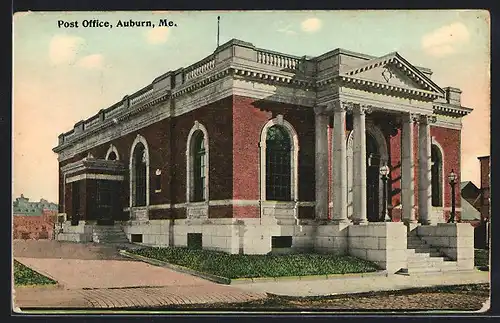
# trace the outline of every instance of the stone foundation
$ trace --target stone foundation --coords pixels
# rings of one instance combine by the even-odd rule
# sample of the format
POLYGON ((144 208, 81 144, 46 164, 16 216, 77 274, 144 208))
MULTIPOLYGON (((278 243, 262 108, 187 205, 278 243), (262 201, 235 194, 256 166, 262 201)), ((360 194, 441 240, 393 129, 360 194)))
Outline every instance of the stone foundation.
POLYGON ((79 221, 78 225, 71 225, 71 221, 65 221, 62 225, 62 232, 60 226, 56 225, 56 240, 62 241, 83 242, 92 242, 93 226, 86 223, 86 221, 79 221))
MULTIPOLYGON (((324 223, 312 220, 302 221, 298 224, 280 224, 274 219, 257 218, 245 219, 219 218, 221 219, 195 219, 124 221, 121 226, 129 241, 140 242, 144 245, 162 247, 172 246, 181 247, 188 247, 188 234, 202 234, 194 236, 204 249, 226 252, 232 254, 253 254, 314 252, 341 255, 350 255, 373 262, 391 275, 408 266, 407 229, 414 230, 422 240, 456 262, 460 269, 470 269, 474 267, 473 227, 466 223, 427 225, 416 225, 409 228, 401 222, 381 222, 362 225, 324 223)), ((57 235, 57 239, 79 242, 92 242, 93 225, 82 221, 76 226, 72 226, 67 220, 63 225, 63 231, 57 235)))
POLYGON ((469 223, 439 223, 434 226, 421 226, 417 227, 417 235, 428 244, 435 248, 452 260, 457 261, 457 266, 463 269, 474 269, 474 229, 469 223))
POLYGON ((386 270, 390 273, 394 273, 407 266, 407 230, 403 223, 399 222, 382 222, 378 223, 369 223, 366 225, 352 225, 348 227, 348 246, 349 254, 375 263, 381 268, 386 270))

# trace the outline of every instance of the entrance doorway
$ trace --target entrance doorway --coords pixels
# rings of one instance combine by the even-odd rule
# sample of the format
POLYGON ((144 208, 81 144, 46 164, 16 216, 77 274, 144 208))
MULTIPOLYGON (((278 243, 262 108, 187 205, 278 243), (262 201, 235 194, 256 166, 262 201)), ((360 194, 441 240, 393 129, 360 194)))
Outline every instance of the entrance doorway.
POLYGON ((78 225, 80 218, 80 182, 76 181, 71 183, 72 200, 71 215, 71 225, 78 225))
MULTIPOLYGON (((382 215, 383 191, 383 183, 380 177, 380 167, 388 161, 388 154, 386 142, 384 134, 379 128, 372 124, 368 123, 366 133, 366 206, 367 220, 370 222, 379 222, 385 220, 382 215)), ((354 180, 357 174, 354 174, 353 159, 354 141, 355 129, 349 135, 347 146, 347 206, 348 218, 354 217, 354 208, 353 204, 354 198, 354 180)))
POLYGON ((381 220, 379 204, 380 194, 380 181, 379 177, 380 159, 380 154, 377 141, 371 134, 367 132, 366 137, 366 176, 367 183, 366 187, 367 191, 366 197, 367 209, 367 218, 369 222, 377 222, 381 220))

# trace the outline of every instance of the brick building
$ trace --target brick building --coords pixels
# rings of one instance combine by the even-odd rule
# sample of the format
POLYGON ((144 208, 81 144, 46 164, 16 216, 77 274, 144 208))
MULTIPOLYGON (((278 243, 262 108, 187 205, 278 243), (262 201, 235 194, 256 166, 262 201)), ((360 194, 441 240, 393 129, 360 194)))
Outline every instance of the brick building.
POLYGON ((480 189, 480 196, 479 201, 481 215, 483 219, 489 222, 490 216, 490 156, 483 156, 478 158, 480 162, 480 186, 479 191, 480 189))
POLYGON ((32 202, 22 194, 13 203, 13 213, 14 217, 13 222, 13 239, 51 239, 53 236, 53 228, 58 212, 58 205, 50 202, 42 198, 37 202, 32 202))
POLYGON ((54 203, 49 202, 43 198, 36 202, 32 202, 22 194, 13 202, 13 215, 37 216, 48 215, 46 216, 52 215, 56 215, 58 212, 58 205, 54 203))
POLYGON ((490 168, 490 156, 483 156, 478 158, 480 162, 480 181, 479 208, 481 215, 481 224, 479 228, 476 232, 477 240, 480 242, 475 245, 481 248, 489 248, 491 231, 490 222, 491 213, 490 206, 490 175, 491 177, 490 168))
MULTIPOLYGON (((108 225, 123 230, 129 240, 162 246, 182 246, 198 243, 207 248, 234 253, 264 253, 286 249, 347 253, 374 261, 391 272, 408 267, 408 249, 415 244, 427 244, 439 247, 460 266, 471 267, 470 248, 456 248, 460 244, 442 245, 442 241, 470 241, 469 229, 459 224, 445 224, 450 212, 451 191, 446 178, 452 170, 460 177, 460 120, 472 110, 461 105, 459 89, 439 86, 431 80, 432 70, 414 66, 396 52, 378 57, 336 49, 317 57, 300 57, 257 48, 253 44, 232 39, 202 60, 188 67, 165 73, 144 88, 77 124, 69 132, 61 134, 55 151, 59 157, 59 210, 69 218, 59 238, 81 241, 99 240, 96 227, 108 225), (389 166, 387 191, 379 173, 383 165, 389 166)), ((460 212, 460 192, 456 191, 457 211, 460 212)))

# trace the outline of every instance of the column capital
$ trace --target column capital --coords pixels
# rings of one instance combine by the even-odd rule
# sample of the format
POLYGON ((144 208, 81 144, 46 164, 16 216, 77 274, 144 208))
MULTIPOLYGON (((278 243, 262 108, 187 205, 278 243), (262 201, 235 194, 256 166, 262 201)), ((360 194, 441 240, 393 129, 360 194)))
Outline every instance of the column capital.
POLYGON ((419 121, 421 124, 425 124, 436 123, 437 121, 437 117, 434 115, 420 115, 419 121))
POLYGON ((335 101, 333 102, 332 103, 333 111, 336 112, 347 112, 352 110, 353 103, 352 102, 344 101, 335 101))
POLYGON ((314 107, 314 111, 316 115, 321 115, 326 114, 327 106, 325 105, 315 105, 314 107))
POLYGON ((359 112, 362 114, 369 114, 373 112, 373 106, 371 105, 360 104, 359 107, 359 112))
POLYGON ((421 114, 417 113, 406 112, 408 113, 402 113, 402 118, 401 118, 403 122, 412 123, 417 123, 419 122, 421 118, 421 114))

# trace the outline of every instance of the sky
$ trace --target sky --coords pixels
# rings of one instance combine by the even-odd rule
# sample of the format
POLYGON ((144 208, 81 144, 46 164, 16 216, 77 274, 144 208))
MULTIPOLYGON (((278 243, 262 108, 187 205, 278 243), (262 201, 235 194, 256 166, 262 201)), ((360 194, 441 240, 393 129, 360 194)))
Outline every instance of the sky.
POLYGON ((318 56, 337 47, 380 57, 395 50, 414 65, 430 68, 433 72, 432 80, 442 87, 450 86, 462 89, 462 105, 475 110, 463 119, 461 173, 463 181, 470 180, 479 185, 479 156, 490 155, 490 21, 488 11, 470 10, 417 10, 384 11, 286 11, 154 12, 150 11, 130 12, 17 12, 13 18, 13 198, 23 194, 31 200, 38 200, 43 197, 51 201, 58 201, 58 169, 57 154, 51 151, 57 144, 59 134, 71 130, 76 122, 89 117, 149 84, 159 75, 191 64, 211 54, 216 48, 217 16, 221 16, 220 33, 220 45, 234 37, 252 43, 257 47, 297 55, 318 56), (116 22, 149 20, 156 24, 156 28, 116 28, 116 22), (82 26, 84 20, 109 21, 114 27, 92 28, 82 26), (159 19, 166 19, 176 24, 171 27, 158 27, 159 19), (64 28, 77 21, 79 28, 64 28))

